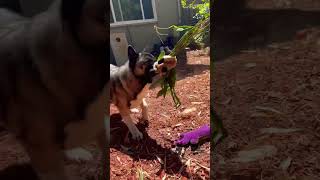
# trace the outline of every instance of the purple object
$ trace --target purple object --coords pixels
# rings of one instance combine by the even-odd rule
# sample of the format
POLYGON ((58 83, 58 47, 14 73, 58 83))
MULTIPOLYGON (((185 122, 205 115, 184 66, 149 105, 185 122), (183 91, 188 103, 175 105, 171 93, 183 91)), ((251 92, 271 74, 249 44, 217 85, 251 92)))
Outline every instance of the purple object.
POLYGON ((183 146, 189 144, 189 143, 193 144, 197 144, 201 138, 206 138, 210 137, 210 126, 206 125, 203 126, 195 130, 189 132, 183 133, 179 136, 181 137, 174 143, 177 145, 183 146))

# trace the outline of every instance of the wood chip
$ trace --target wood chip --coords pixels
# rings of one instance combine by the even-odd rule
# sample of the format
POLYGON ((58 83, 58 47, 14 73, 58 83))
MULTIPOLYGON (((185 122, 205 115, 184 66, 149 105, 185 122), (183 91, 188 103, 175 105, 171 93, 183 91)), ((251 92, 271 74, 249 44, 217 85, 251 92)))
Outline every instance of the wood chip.
POLYGON ((260 106, 259 106, 254 107, 258 110, 269 112, 271 112, 279 114, 283 114, 283 113, 273 108, 260 106))
POLYGON ((160 162, 160 164, 164 164, 163 160, 158 156, 156 155, 158 162, 160 162))
POLYGON ((203 102, 191 102, 191 104, 195 105, 199 105, 205 103, 203 102))

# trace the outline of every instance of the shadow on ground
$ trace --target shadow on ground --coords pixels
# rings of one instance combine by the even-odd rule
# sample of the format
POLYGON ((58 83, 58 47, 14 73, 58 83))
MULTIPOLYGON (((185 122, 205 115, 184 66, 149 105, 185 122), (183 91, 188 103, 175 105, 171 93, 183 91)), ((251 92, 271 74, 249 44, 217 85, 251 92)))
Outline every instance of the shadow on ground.
POLYGON ((110 147, 118 150, 125 154, 129 155, 134 161, 138 161, 139 159, 150 160, 157 160, 157 156, 163 160, 165 159, 166 165, 162 165, 158 173, 159 176, 163 169, 166 174, 174 175, 175 174, 180 174, 186 177, 189 177, 189 174, 184 169, 181 173, 180 170, 183 165, 179 158, 179 156, 170 149, 172 148, 167 148, 163 147, 157 143, 157 141, 149 136, 146 131, 148 124, 144 124, 138 123, 137 128, 143 133, 144 139, 140 142, 135 142, 130 139, 130 143, 126 141, 128 134, 129 134, 127 126, 121 121, 121 116, 119 113, 111 115, 111 120, 110 124, 111 130, 111 138, 110 147))
MULTIPOLYGON (((210 65, 208 64, 188 64, 187 59, 187 51, 182 51, 179 55, 178 53, 177 60, 177 80, 181 80, 187 77, 191 77, 197 75, 203 74, 205 70, 206 71, 208 71, 210 69, 210 65)), ((199 58, 201 57, 199 54, 199 58)), ((208 55, 203 55, 206 56, 208 55)))
POLYGON ((239 53, 243 50, 253 49, 267 46, 272 43, 279 43, 294 39, 298 31, 308 28, 320 25, 320 11, 304 11, 296 9, 281 9, 277 10, 269 9, 249 9, 245 8, 245 2, 241 0, 237 1, 229 0, 221 2, 217 1, 214 6, 216 11, 215 17, 214 30, 211 32, 214 44, 212 48, 211 48, 213 52, 215 61, 219 61, 224 60, 233 55, 239 53), (229 12, 231 13, 224 13, 229 12))
POLYGON ((7 167, 7 168, 0 171, 0 179, 3 180, 38 180, 37 176, 30 164, 18 164, 20 165, 15 165, 7 167))

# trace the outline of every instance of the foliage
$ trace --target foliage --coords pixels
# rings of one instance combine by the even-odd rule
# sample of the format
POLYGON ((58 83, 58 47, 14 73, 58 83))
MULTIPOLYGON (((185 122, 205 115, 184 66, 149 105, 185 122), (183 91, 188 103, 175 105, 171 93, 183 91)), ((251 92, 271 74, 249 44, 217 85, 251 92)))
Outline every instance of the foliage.
POLYGON ((181 4, 183 8, 188 8, 196 10, 196 13, 195 18, 199 19, 208 18, 210 15, 210 1, 208 0, 201 0, 201 3, 197 3, 197 0, 193 0, 189 3, 188 4, 188 0, 181 0, 181 4))
MULTIPOLYGON (((181 51, 185 49, 192 41, 197 40, 203 37, 205 33, 209 31, 210 23, 210 10, 209 12, 210 4, 210 0, 201 0, 201 3, 197 3, 193 0, 189 5, 186 0, 181 0, 181 3, 184 8, 191 8, 197 11, 196 15, 199 20, 194 26, 190 26, 184 25, 180 26, 174 25, 164 29, 171 29, 177 32, 184 32, 184 34, 177 43, 172 51, 169 55, 175 57, 181 51)), ((161 85, 161 89, 158 93, 158 97, 162 95, 165 99, 167 93, 170 92, 176 107, 180 107, 181 103, 178 97, 175 92, 176 74, 176 69, 171 69, 164 78, 160 80, 161 85)), ((164 52, 161 52, 157 59, 160 60, 164 56, 164 52)), ((155 29, 158 35, 163 35, 158 32, 159 27, 158 29, 155 25, 155 29)))
MULTIPOLYGON (((193 26, 170 26, 170 28, 175 29, 179 31, 185 31, 185 33, 180 39, 175 46, 172 51, 169 55, 175 57, 180 52, 187 47, 192 40, 202 35, 207 29, 210 25, 210 18, 208 17, 209 18, 204 18, 200 20, 199 20, 197 24, 193 26)), ((158 92, 158 96, 162 96, 161 95, 165 98, 167 93, 170 92, 176 107, 180 107, 181 103, 178 97, 175 92, 176 75, 176 71, 177 70, 173 69, 168 72, 164 78, 160 80, 161 85, 162 89, 158 92)), ((165 52, 161 52, 157 59, 159 60, 163 58, 165 52)))
MULTIPOLYGON (((181 0, 181 3, 183 8, 187 8, 195 10, 196 14, 194 16, 195 19, 202 19, 209 18, 210 16, 210 1, 208 0, 181 0)), ((198 50, 198 48, 202 48, 205 43, 209 44, 209 28, 205 30, 202 33, 195 37, 193 39, 190 43, 190 46, 196 46, 198 50)))

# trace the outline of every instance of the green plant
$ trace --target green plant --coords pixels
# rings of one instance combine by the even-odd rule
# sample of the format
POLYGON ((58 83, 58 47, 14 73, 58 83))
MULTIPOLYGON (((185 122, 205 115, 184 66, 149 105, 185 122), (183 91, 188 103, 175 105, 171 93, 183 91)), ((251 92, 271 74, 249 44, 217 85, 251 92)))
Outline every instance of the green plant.
MULTIPOLYGON (((187 26, 185 25, 181 26, 173 25, 167 28, 161 28, 164 29, 170 29, 179 32, 184 32, 183 36, 180 39, 175 46, 172 51, 169 55, 174 57, 183 50, 193 41, 203 37, 204 34, 209 31, 210 25, 210 19, 209 4, 209 0, 202 0, 202 3, 196 4, 193 2, 187 6, 186 0, 182 0, 183 7, 193 8, 197 10, 198 17, 200 17, 198 22, 193 26, 187 26)), ((158 97, 162 95, 165 99, 167 93, 170 92, 176 107, 180 107, 181 103, 175 91, 176 75, 176 71, 177 70, 173 69, 168 72, 166 76, 160 80, 161 85, 161 89, 158 93, 158 97)), ((155 26, 155 29, 161 41, 160 35, 164 34, 159 33, 158 29, 162 29, 155 26)), ((164 55, 164 52, 161 52, 157 59, 158 60, 162 59, 164 55)))
POLYGON ((210 1, 208 0, 201 0, 200 4, 199 2, 198 4, 197 0, 181 0, 181 4, 183 8, 188 8, 196 10, 196 13, 195 18, 199 19, 206 18, 210 17, 210 1))
POLYGON ((213 144, 213 150, 216 146, 216 145, 220 143, 223 139, 227 137, 228 134, 226 130, 223 126, 223 125, 222 121, 213 108, 211 104, 210 111, 210 119, 212 126, 213 124, 212 130, 213 144))
MULTIPOLYGON (((181 3, 183 8, 187 8, 195 10, 196 14, 194 16, 195 19, 200 19, 209 18, 210 16, 210 1, 208 0, 181 0, 181 3)), ((190 46, 194 46, 198 48, 196 49, 200 49, 203 48, 204 44, 207 43, 208 45, 209 33, 209 27, 208 30, 206 30, 202 33, 197 36, 191 41, 190 46)))
MULTIPOLYGON (((172 51, 171 56, 175 56, 182 50, 186 47, 193 41, 197 42, 202 41, 207 37, 204 36, 209 36, 210 26, 210 0, 201 0, 201 3, 197 3, 196 0, 192 0, 189 4, 187 0, 181 0, 181 3, 184 8, 188 8, 195 9, 196 13, 195 18, 199 19, 198 23, 193 26, 179 26, 173 25, 167 28, 161 28, 164 29, 170 29, 179 32, 184 32, 184 34, 177 43, 172 51)), ((175 103, 176 107, 179 107, 181 103, 175 92, 176 72, 174 68, 160 81, 162 89, 159 91, 158 96, 166 96, 167 92, 171 92, 171 96, 172 96, 175 103)), ((213 146, 217 145, 220 142, 227 136, 227 131, 224 129, 222 121, 217 115, 213 108, 212 104, 210 107, 210 121, 213 126, 212 130, 213 140, 213 146)), ((164 56, 164 51, 158 56, 158 60, 164 56)), ((155 27, 156 31, 159 35, 165 35, 158 32, 159 27, 155 27)), ((211 75, 213 71, 213 64, 210 65, 211 75)))

